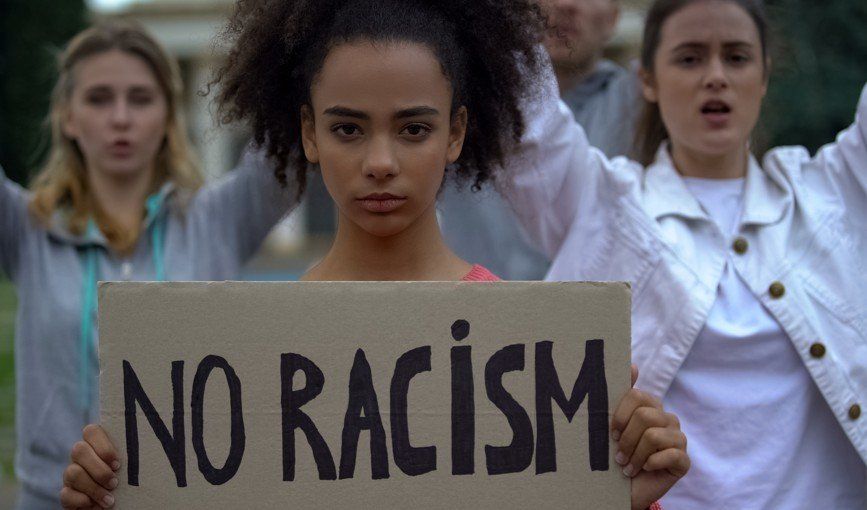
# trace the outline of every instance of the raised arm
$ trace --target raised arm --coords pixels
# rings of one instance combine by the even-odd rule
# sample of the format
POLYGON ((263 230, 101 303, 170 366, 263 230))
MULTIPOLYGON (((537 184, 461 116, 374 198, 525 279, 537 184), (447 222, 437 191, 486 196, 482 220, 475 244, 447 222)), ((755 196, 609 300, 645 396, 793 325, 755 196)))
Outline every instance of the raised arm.
POLYGON ((576 122, 570 109, 559 98, 559 92, 552 68, 547 66, 538 86, 524 106, 525 134, 515 151, 508 159, 498 186, 501 193, 511 204, 528 235, 551 258, 555 257, 575 218, 607 213, 596 206, 602 201, 607 202, 618 166, 626 166, 609 161, 603 153, 590 145, 583 128, 576 122))
POLYGON ((0 169, 0 270, 4 276, 14 280, 17 272, 19 257, 19 247, 22 241, 29 222, 27 208, 29 197, 28 193, 21 187, 7 178, 1 166, 0 169))
MULTIPOLYGON (((237 167, 222 178, 206 186, 195 198, 191 206, 190 213, 199 216, 202 221, 207 224, 215 237, 223 245, 236 246, 242 263, 254 255, 269 232, 297 203, 295 188, 290 185, 288 189, 284 189, 275 178, 272 166, 261 152, 248 148, 237 167)), ((291 176, 295 174, 291 170, 288 174, 291 183, 291 176)))
POLYGON ((867 84, 862 91, 855 115, 855 122, 839 134, 836 141, 821 148, 814 158, 810 159, 806 151, 800 150, 795 157, 784 150, 772 152, 770 158, 799 157, 802 163, 800 175, 809 189, 828 194, 836 200, 840 200, 846 209, 846 217, 862 232, 867 231, 867 84))

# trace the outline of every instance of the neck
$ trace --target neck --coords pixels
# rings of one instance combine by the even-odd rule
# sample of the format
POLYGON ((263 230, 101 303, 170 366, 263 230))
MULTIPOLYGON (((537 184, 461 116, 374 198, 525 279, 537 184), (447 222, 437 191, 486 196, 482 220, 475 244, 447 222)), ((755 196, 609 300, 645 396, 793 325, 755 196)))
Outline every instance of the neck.
POLYGON ((321 262, 304 276, 303 280, 342 281, 442 281, 459 280, 471 269, 471 265, 463 261, 448 248, 443 239, 436 219, 435 206, 431 205, 431 209, 404 231, 389 237, 381 237, 370 234, 341 214, 338 220, 338 228, 333 245, 321 262))
POLYGON ((132 176, 116 177, 103 175, 95 171, 88 171, 89 183, 94 195, 95 200, 103 212, 120 227, 126 230, 137 230, 140 226, 142 220, 145 203, 152 181, 153 170, 142 172, 138 172, 132 176))
POLYGON ((746 177, 749 153, 746 143, 742 145, 741 149, 720 155, 703 154, 673 143, 671 147, 671 155, 676 169, 683 177, 694 177, 708 179, 734 179, 746 177))
POLYGON ((560 94, 567 92, 575 87, 583 81, 595 70, 600 58, 600 56, 583 63, 572 63, 555 65, 555 73, 559 88, 560 94))

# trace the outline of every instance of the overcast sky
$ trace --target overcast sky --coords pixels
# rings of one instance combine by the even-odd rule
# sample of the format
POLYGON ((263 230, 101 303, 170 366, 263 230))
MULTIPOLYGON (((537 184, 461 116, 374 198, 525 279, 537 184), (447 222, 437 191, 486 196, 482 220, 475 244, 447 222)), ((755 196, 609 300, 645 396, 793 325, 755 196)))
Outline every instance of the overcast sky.
POLYGON ((95 10, 109 10, 118 8, 124 5, 132 2, 134 0, 87 0, 88 4, 95 10))

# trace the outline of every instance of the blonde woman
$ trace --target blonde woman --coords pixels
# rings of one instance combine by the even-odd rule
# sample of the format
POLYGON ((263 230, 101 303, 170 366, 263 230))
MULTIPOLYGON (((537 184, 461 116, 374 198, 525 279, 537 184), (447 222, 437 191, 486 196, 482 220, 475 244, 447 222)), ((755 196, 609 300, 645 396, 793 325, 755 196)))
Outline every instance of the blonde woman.
POLYGON ((255 252, 270 229, 288 210, 293 199, 276 184, 272 171, 251 156, 225 179, 205 187, 193 160, 179 108, 181 85, 177 66, 148 34, 132 23, 110 22, 89 28, 74 38, 59 59, 59 79, 53 92, 50 115, 52 146, 48 161, 29 192, 16 186, 0 171, 0 270, 15 283, 20 303, 16 324, 17 414, 18 448, 15 467, 22 486, 18 508, 56 508, 71 445, 79 438, 83 425, 97 420, 96 289, 97 280, 221 280, 236 277, 243 263, 255 252))

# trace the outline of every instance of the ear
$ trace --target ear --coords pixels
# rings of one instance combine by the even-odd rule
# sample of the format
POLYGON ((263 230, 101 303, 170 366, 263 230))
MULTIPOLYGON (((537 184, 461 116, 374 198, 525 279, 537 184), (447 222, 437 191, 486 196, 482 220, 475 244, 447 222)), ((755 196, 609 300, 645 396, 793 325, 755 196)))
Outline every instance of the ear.
POLYGON ((653 73, 647 70, 642 67, 639 71, 639 76, 641 84, 642 94, 645 100, 651 103, 658 103, 658 95, 656 82, 653 73))
POLYGON ((771 57, 766 57, 765 66, 764 77, 764 81, 762 89, 762 99, 766 96, 768 89, 772 68, 772 61, 771 57))
POLYGON ((316 139, 315 126, 313 111, 309 105, 305 105, 301 107, 301 130, 302 144, 306 159, 312 164, 319 164, 319 157, 316 139))
POLYGON ((449 139, 447 155, 447 164, 453 164, 460 156, 466 135, 468 119, 468 113, 466 107, 461 106, 452 117, 449 135, 449 139))
POLYGON ((74 140, 78 138, 78 132, 77 127, 73 121, 70 109, 66 108, 60 113, 61 117, 60 125, 62 134, 67 138, 71 140, 74 140))

